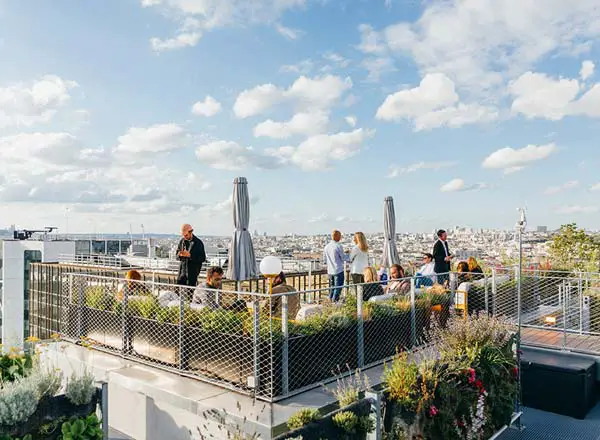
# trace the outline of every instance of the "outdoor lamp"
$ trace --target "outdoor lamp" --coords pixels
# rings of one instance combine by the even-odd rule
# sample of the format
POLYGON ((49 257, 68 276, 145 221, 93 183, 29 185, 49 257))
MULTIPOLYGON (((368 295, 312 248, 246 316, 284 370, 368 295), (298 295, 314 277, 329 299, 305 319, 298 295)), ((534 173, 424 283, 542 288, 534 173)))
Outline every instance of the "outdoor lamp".
POLYGON ((281 273, 282 269, 282 264, 281 260, 277 257, 273 256, 266 256, 260 263, 260 271, 265 277, 269 279, 269 294, 273 293, 272 292, 272 287, 273 279, 281 273))

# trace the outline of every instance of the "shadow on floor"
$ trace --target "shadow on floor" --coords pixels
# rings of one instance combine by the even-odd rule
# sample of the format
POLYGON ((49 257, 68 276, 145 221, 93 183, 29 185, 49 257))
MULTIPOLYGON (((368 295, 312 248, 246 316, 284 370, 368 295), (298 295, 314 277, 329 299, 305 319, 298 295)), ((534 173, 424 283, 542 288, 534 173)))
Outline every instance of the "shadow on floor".
POLYGON ((582 420, 529 408, 524 408, 524 413, 522 417, 522 423, 526 428, 520 432, 514 429, 510 429, 504 432, 499 438, 499 440, 600 440, 600 402, 591 410, 586 419, 582 420))

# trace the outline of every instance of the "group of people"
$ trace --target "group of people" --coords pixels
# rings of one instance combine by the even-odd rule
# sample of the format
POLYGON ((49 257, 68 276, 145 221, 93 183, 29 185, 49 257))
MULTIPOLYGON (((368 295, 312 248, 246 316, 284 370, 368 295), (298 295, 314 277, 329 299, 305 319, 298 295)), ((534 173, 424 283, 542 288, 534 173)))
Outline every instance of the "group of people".
MULTIPOLYGON (((339 301, 342 288, 345 283, 345 264, 349 265, 350 281, 354 284, 364 284, 363 290, 364 300, 379 294, 390 293, 404 294, 410 290, 410 282, 406 277, 405 271, 400 264, 395 264, 390 267, 389 282, 384 267, 378 272, 375 268, 370 266, 368 254, 369 248, 365 235, 361 232, 355 232, 353 239, 354 245, 351 250, 345 251, 341 243, 342 235, 340 231, 334 230, 331 236, 331 240, 325 247, 323 251, 323 260, 327 267, 330 288, 329 299, 334 302, 339 301)), ((450 251, 447 239, 447 232, 439 229, 432 253, 424 253, 422 263, 415 273, 415 283, 417 288, 439 284, 447 286, 454 256, 450 251)), ((470 257, 468 262, 458 262, 459 282, 475 280, 482 271, 474 257, 470 257)))

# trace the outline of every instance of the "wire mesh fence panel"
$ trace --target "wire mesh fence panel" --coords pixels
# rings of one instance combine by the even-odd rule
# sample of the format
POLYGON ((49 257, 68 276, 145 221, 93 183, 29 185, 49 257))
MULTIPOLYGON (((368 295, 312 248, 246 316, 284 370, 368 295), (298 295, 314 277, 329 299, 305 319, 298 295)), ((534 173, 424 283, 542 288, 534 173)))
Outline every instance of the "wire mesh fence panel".
POLYGON ((80 276, 76 274, 68 274, 63 276, 61 333, 73 340, 84 340, 110 350, 119 351, 124 348, 123 326, 124 322, 122 304, 119 300, 119 282, 117 278, 80 276))

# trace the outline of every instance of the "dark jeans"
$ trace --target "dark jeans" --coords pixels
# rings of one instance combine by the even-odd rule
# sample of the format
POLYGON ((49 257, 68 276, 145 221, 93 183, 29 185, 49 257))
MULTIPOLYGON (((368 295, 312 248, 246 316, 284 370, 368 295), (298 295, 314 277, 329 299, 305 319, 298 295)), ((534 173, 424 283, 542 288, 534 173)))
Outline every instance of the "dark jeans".
POLYGON ((329 291, 329 299, 334 302, 338 302, 341 292, 341 288, 344 284, 344 272, 333 275, 329 275, 329 283, 330 287, 335 287, 329 291))

